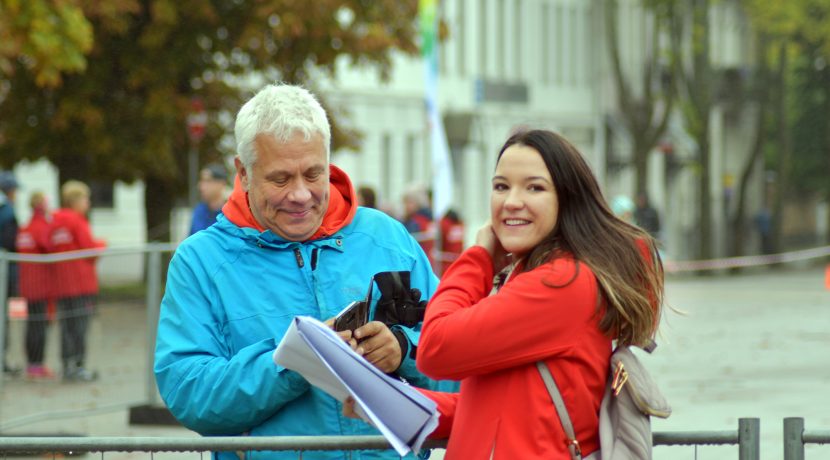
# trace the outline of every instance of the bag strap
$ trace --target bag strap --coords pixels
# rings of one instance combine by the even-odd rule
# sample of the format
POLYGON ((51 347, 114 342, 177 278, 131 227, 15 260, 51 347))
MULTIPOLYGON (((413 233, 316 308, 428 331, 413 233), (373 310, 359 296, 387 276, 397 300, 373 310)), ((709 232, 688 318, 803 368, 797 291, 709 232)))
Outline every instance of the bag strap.
POLYGON ((560 392, 550 371, 545 363, 537 360, 536 365, 540 373, 554 405, 567 439, 567 444, 572 460, 582 460, 581 448, 575 435, 573 426, 563 399, 560 392))

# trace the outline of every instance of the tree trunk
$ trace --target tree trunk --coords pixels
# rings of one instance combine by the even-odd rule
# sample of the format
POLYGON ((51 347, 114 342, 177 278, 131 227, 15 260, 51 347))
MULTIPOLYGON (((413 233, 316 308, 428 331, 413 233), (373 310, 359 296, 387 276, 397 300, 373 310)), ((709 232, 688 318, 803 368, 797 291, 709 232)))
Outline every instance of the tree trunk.
POLYGON ((699 233, 700 237, 698 258, 703 260, 712 258, 712 206, 710 193, 711 183, 710 144, 709 113, 702 114, 703 132, 698 140, 699 146, 700 173, 699 192, 699 233))
POLYGON ((635 169, 635 196, 647 193, 648 187, 648 160, 652 145, 639 138, 635 138, 632 155, 635 169))
POLYGON ((151 176, 145 177, 145 205, 147 238, 148 242, 171 242, 170 222, 170 218, 174 200, 177 192, 175 185, 166 180, 151 176))
POLYGON ((745 254, 745 243, 747 230, 746 219, 746 202, 750 181, 759 161, 762 156, 764 142, 766 138, 766 127, 768 106, 767 87, 770 80, 765 58, 768 46, 766 38, 762 35, 758 40, 757 60, 758 66, 758 72, 755 83, 755 94, 757 98, 757 114, 754 140, 746 162, 744 165, 738 185, 736 209, 732 220, 733 232, 733 244, 731 252, 731 256, 741 256, 745 254))
POLYGON ((787 116, 787 78, 786 74, 788 64, 786 43, 782 43, 779 54, 779 88, 776 112, 778 127, 778 158, 776 172, 776 183, 772 214, 772 235, 771 248, 773 253, 780 253, 783 249, 783 224, 784 198, 788 188, 789 164, 791 156, 791 149, 789 127, 787 116))

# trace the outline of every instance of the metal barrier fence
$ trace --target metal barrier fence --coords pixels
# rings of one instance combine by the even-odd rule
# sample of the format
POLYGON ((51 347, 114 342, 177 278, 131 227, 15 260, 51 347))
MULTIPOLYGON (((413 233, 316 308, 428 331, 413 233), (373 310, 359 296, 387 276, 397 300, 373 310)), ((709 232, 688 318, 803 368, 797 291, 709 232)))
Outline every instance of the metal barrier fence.
POLYGON ((804 419, 799 417, 784 418, 784 460, 805 460, 805 444, 830 444, 830 431, 806 431, 804 419))
MULTIPOLYGON (((302 453, 307 451, 358 450, 385 450, 391 447, 382 436, 299 436, 295 437, 227 437, 185 438, 113 437, 59 438, 16 437, 0 438, 0 455, 57 453, 68 454, 95 452, 105 453, 110 452, 197 452, 220 451, 298 451, 298 459, 302 459, 302 453)), ((739 428, 735 431, 665 432, 654 433, 653 440, 655 446, 688 445, 719 445, 730 444, 739 446, 738 460, 759 460, 760 419, 755 418, 739 419, 739 428)), ((428 440, 424 448, 446 448, 446 441, 428 440)))
MULTIPOLYGON (((155 243, 136 248, 113 248, 54 254, 23 254, 0 252, 0 305, 7 305, 8 297, 6 279, 11 262, 21 267, 26 264, 45 266, 87 259, 95 259, 102 289, 128 285, 140 290, 136 297, 125 300, 100 299, 89 330, 88 361, 93 361, 92 366, 101 365, 107 367, 105 375, 91 386, 74 385, 61 382, 59 374, 50 379, 43 379, 34 386, 22 368, 18 378, 0 378, 0 434, 10 429, 43 421, 76 417, 80 414, 120 410, 129 406, 152 406, 161 405, 152 371, 152 361, 161 295, 163 270, 163 254, 172 252, 176 245, 155 243), (86 396, 85 392, 94 392, 95 396, 86 396)), ((5 356, 7 344, 15 351, 19 362, 24 353, 23 336, 30 319, 26 316, 18 320, 11 320, 4 314, 0 314, 0 356, 5 356), (6 332, 18 332, 14 341, 7 341, 6 332)), ((47 331, 52 335, 44 362, 58 363, 58 331, 47 331)), ((37 313, 44 316, 44 322, 53 323, 63 314, 61 307, 52 305, 53 311, 47 322, 45 310, 37 313)), ((44 286, 62 282, 52 277, 45 277, 36 281, 44 286)), ((52 423, 50 430, 61 432, 67 431, 52 423)))
MULTIPOLYGON (((0 252, 0 280, 5 280, 9 262, 50 263, 94 257, 104 261, 104 278, 126 267, 139 271, 144 294, 137 308, 133 308, 128 334, 145 336, 144 341, 134 340, 139 346, 128 359, 134 367, 141 368, 138 358, 151 360, 130 378, 136 381, 128 390, 119 394, 128 398, 106 400, 99 396, 93 411, 118 410, 130 405, 139 404, 150 406, 160 405, 151 366, 162 286, 163 266, 163 255, 176 249, 173 244, 151 244, 140 248, 112 248, 101 251, 88 251, 69 254, 29 255, 0 252)), ((26 386, 25 382, 11 382, 13 395, 4 391, 5 379, 0 380, 0 452, 17 452, 22 447, 33 448, 40 452, 89 450, 99 452, 138 451, 147 452, 184 451, 207 451, 218 447, 213 442, 220 442, 222 438, 182 438, 168 437, 152 438, 92 437, 8 436, 9 430, 44 420, 79 418, 79 413, 90 412, 89 408, 54 406, 55 401, 66 402, 74 397, 68 392, 79 391, 70 385, 54 385, 64 392, 64 397, 51 399, 52 406, 41 406, 42 413, 23 413, 14 411, 16 401, 21 395, 15 391, 26 386), (7 418, 11 413, 15 419, 7 418)), ((741 460, 757 460, 759 456, 759 419, 741 419, 736 431, 655 432, 654 439, 655 446, 669 446, 738 445, 738 455, 741 460)), ((248 443, 232 449, 269 450, 284 445, 283 450, 324 449, 319 443, 340 443, 331 449, 367 449, 361 442, 373 442, 377 449, 388 448, 387 443, 381 437, 364 439, 315 437, 310 439, 286 438, 228 438, 234 442, 248 443), (267 449, 260 448, 262 442, 275 444, 267 444, 267 449)), ((830 432, 803 431, 803 419, 786 419, 795 421, 785 422, 785 460, 804 459, 804 444, 830 444, 830 432)), ((6 283, 0 283, 0 305, 6 304, 6 283)), ((5 327, 0 327, 0 354, 3 352, 5 327)), ((0 326, 7 321, 5 315, 0 315, 0 326)))

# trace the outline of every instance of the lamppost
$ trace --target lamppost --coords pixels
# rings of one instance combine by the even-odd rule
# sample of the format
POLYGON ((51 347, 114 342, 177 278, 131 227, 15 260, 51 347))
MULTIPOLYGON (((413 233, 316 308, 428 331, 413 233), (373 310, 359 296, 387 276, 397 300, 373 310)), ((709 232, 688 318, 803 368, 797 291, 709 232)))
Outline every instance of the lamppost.
POLYGON ((197 188, 198 174, 198 145, 204 136, 207 121, 207 117, 202 100, 196 96, 191 99, 191 110, 187 117, 187 129, 190 145, 188 156, 188 203, 190 207, 194 207, 198 200, 197 188))

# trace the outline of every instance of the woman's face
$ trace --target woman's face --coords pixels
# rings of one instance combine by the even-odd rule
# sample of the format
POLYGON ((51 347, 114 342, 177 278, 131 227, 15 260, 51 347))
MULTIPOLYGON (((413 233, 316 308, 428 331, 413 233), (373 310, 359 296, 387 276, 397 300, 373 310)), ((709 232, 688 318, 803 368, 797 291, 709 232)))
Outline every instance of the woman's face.
POLYGON ((506 149, 498 162, 492 183, 491 204, 491 219, 493 228, 503 248, 516 257, 523 257, 551 233, 556 224, 558 215, 558 199, 552 178, 540 153, 534 148, 519 144, 514 144, 506 149))

